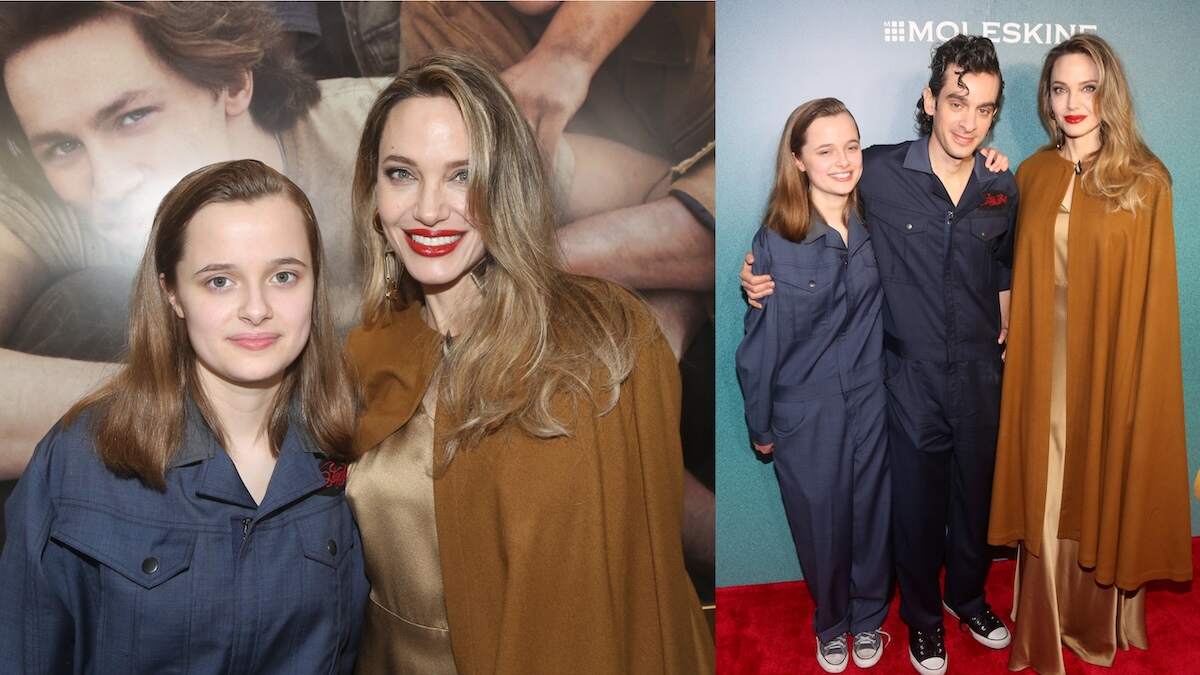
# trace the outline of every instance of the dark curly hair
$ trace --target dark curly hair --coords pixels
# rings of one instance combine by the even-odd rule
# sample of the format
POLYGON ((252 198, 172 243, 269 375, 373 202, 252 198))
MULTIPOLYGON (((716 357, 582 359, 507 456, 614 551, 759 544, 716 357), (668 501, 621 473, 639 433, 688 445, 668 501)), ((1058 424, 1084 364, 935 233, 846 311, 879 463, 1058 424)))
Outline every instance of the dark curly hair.
MULTIPOLYGON (((249 111, 256 124, 269 132, 288 129, 321 98, 315 79, 284 49, 282 28, 265 3, 245 2, 16 2, 0 5, 0 71, 9 58, 38 41, 64 33, 89 22, 113 16, 127 16, 150 51, 173 70, 196 85, 215 92, 239 82, 246 71, 252 72, 254 89, 249 111)), ((0 76, 0 162, 37 191, 49 189, 33 159, 0 76)))
MULTIPOLYGON (((976 73, 994 74, 999 80, 999 91, 997 96, 995 112, 992 119, 993 128, 998 121, 1003 102, 1004 82, 996 52, 992 41, 986 37, 959 34, 935 49, 932 55, 930 66, 931 73, 928 86, 936 100, 944 84, 944 76, 948 68, 955 66, 962 69, 958 76, 958 85, 963 88, 962 75, 976 73)), ((916 111, 915 120, 918 133, 923 136, 931 135, 933 127, 933 117, 927 114, 924 109, 923 97, 919 97, 916 103, 916 111)))

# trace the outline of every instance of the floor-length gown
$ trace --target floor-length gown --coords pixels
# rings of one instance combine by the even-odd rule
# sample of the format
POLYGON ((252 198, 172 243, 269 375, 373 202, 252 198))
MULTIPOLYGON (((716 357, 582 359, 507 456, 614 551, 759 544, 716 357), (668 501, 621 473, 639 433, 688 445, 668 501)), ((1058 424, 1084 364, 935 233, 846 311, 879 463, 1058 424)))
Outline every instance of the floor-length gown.
POLYGON ((1051 398, 1051 416, 1043 538, 1040 557, 1029 554, 1024 546, 1020 549, 1014 593, 1013 619, 1015 624, 1009 664, 1010 671, 1031 668, 1043 675, 1057 675, 1065 672, 1062 651, 1063 644, 1088 663, 1111 666, 1117 648, 1127 649, 1130 645, 1145 649, 1147 645, 1144 617, 1144 592, 1129 593, 1112 586, 1097 585, 1092 570, 1078 566, 1078 542, 1057 537, 1061 503, 1066 431, 1067 287, 1068 230, 1071 198, 1079 180, 1076 176, 1066 190, 1055 221, 1055 330, 1051 398))

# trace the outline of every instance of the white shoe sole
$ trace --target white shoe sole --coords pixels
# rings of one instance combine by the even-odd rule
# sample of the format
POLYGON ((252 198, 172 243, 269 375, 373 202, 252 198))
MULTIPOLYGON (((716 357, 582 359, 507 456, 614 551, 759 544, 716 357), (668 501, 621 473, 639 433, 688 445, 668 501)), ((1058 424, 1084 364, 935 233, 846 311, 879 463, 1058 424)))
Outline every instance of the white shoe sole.
MULTIPOLYGON (((989 648, 998 650, 1007 647, 1011 642, 1011 631, 1004 625, 1005 632, 1003 637, 999 639, 992 639, 978 634, 968 626, 967 631, 975 641, 989 648)), ((957 620, 961 620, 958 615, 943 602, 943 606, 946 612, 952 617, 957 620)))
POLYGON ((859 668, 869 668, 877 664, 882 657, 883 649, 882 645, 875 653, 876 654, 868 659, 860 659, 857 654, 852 651, 854 664, 859 668))
POLYGON ((917 672, 923 675, 943 675, 946 673, 948 666, 948 655, 943 659, 943 663, 941 667, 936 669, 932 669, 924 666, 916 660, 915 656, 909 649, 910 662, 917 672))

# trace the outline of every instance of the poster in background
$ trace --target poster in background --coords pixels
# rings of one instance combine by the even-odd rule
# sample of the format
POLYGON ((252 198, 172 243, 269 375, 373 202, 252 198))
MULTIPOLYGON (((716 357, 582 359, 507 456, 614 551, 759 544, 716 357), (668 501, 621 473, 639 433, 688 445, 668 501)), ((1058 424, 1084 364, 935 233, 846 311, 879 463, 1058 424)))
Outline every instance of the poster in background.
POLYGON ((560 213, 559 241, 569 268, 636 288, 650 304, 680 360, 685 389, 684 436, 694 573, 701 587, 712 585, 712 283, 714 211, 714 6, 710 3, 634 6, 579 2, 561 7, 515 3, 272 3, 152 3, 123 9, 79 3, 11 3, 0 7, 3 94, 0 98, 0 400, 0 479, 17 477, 35 444, 61 414, 120 360, 124 349, 129 292, 158 201, 184 174, 212 162, 253 156, 279 168, 308 193, 322 230, 338 328, 345 334, 357 322, 359 267, 350 214, 350 186, 361 125, 377 93, 402 67, 437 49, 474 52, 501 72, 536 131, 554 175, 560 213), (590 62, 568 57, 610 39, 590 62), (635 12, 618 30, 604 32, 608 20, 635 12))
MULTIPOLYGON (((749 443, 734 363, 745 307, 736 276, 761 220, 773 176, 775 153, 783 125, 792 108, 809 99, 830 96, 843 100, 857 119, 864 146, 915 139, 914 116, 916 102, 929 77, 928 63, 933 48, 959 32, 986 35, 994 41, 1005 79, 1004 110, 987 144, 1001 149, 1015 166, 1048 141, 1037 117, 1035 92, 1043 58, 1051 47, 1075 32, 1094 32, 1108 40, 1123 59, 1131 85, 1138 121, 1147 142, 1172 173, 1190 469, 1192 476, 1200 465, 1200 274, 1200 230, 1192 226, 1200 216, 1200 134, 1189 100, 1200 87, 1200 72, 1179 60, 1180 50, 1193 42, 1200 23, 1200 7, 1179 0, 1151 5, 1132 5, 1114 0, 1054 3, 1010 0, 973 4, 940 0, 838 4, 721 0, 717 7, 718 37, 721 47, 718 68, 718 135, 723 146, 739 148, 722 156, 717 177, 720 198, 716 277, 717 354, 718 586, 774 582, 802 577, 771 465, 756 461, 749 443)), ((1193 534, 1200 533, 1200 504, 1192 503, 1193 534)))

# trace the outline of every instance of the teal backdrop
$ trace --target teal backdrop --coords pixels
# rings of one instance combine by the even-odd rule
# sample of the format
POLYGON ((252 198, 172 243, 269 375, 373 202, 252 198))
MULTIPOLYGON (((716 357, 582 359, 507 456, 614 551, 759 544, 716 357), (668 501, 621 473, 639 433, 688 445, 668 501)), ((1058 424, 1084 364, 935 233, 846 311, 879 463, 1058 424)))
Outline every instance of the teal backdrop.
MULTIPOLYGON (((1200 39, 1200 4, 1185 0, 1128 3, 1115 0, 1064 2, 1001 1, 964 3, 939 0, 873 2, 780 2, 721 0, 717 4, 718 211, 716 301, 717 328, 717 450, 718 506, 717 525, 718 587, 801 579, 772 467, 756 461, 749 446, 734 363, 745 307, 736 280, 740 263, 759 224, 772 177, 774 153, 785 117, 798 103, 825 95, 841 98, 857 118, 865 145, 912 139, 915 102, 927 79, 930 50, 965 27, 968 33, 989 35, 996 44, 1006 84, 1004 108, 990 142, 1018 163, 1047 141, 1036 115, 1035 91, 1042 60, 1050 47, 1081 26, 1108 39, 1122 57, 1131 81, 1139 124, 1149 144, 1173 174, 1175 228, 1179 274, 1190 476, 1200 467, 1200 241, 1200 115, 1200 70, 1193 56, 1200 39)), ((1200 533, 1200 504, 1192 500, 1193 534, 1200 533)))

